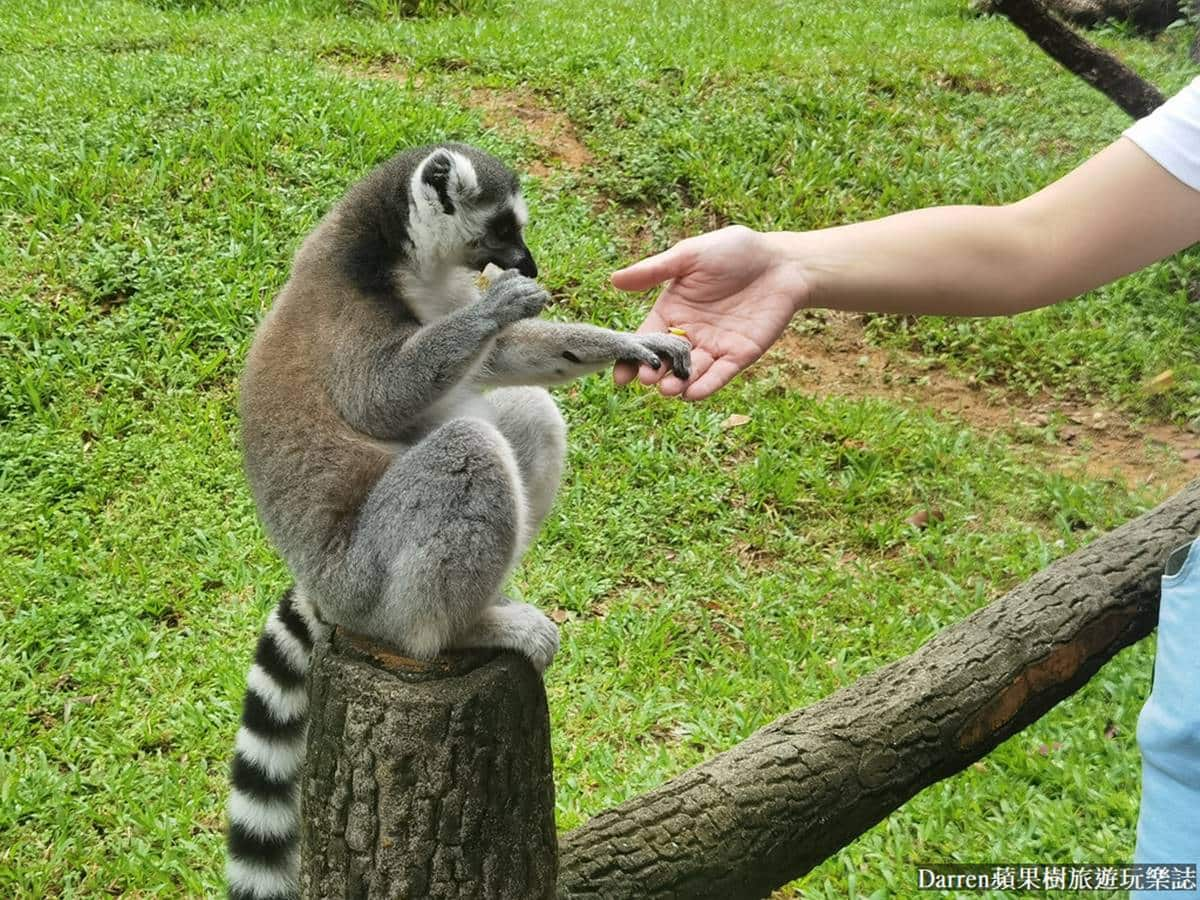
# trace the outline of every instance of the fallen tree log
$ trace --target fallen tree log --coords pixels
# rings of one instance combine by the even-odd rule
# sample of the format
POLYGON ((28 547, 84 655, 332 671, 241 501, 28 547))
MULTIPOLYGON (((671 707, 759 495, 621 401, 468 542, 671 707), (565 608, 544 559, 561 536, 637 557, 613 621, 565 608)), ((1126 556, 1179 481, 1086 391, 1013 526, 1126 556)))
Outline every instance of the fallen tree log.
POLYGON ((1142 78, 1113 55, 1091 43, 1053 15, 1040 0, 990 0, 989 8, 1004 15, 1055 61, 1102 93, 1133 118, 1145 117, 1165 101, 1165 97, 1154 85, 1142 78))
POLYGON ((929 785, 964 769, 1076 690, 1121 649, 1149 634, 1157 623, 1160 572, 1170 550, 1200 533, 1200 480, 1170 500, 1063 559, 958 624, 943 630, 915 653, 882 668, 812 706, 783 717, 725 753, 650 792, 597 815, 561 839, 558 890, 561 900, 668 898, 758 898, 808 871, 929 785))
POLYGON ((549 900, 555 891, 556 840, 548 710, 542 681, 527 661, 513 654, 489 651, 449 654, 425 665, 337 629, 316 646, 310 681, 310 721, 302 799, 301 895, 312 900, 362 900, 366 898, 486 898, 490 900, 549 900))

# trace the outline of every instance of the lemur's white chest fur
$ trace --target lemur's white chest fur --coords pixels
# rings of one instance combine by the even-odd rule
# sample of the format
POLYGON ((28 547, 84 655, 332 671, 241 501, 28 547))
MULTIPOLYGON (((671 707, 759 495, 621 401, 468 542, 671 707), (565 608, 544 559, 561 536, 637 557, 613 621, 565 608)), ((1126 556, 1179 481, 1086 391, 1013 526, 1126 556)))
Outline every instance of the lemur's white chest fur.
MULTIPOLYGON (((475 273, 461 266, 445 267, 434 267, 424 270, 410 266, 397 273, 397 280, 404 302, 422 325, 438 320, 477 301, 480 295, 475 273)), ((494 410, 473 378, 474 372, 483 366, 488 356, 487 347, 478 360, 457 386, 435 401, 419 415, 420 430, 426 432, 451 419, 461 417, 481 418, 490 421, 494 420, 494 410)))
POLYGON ((406 266, 396 273, 399 290, 404 302, 423 326, 444 317, 477 301, 480 295, 474 273, 462 266, 438 267, 432 265, 427 268, 406 266))

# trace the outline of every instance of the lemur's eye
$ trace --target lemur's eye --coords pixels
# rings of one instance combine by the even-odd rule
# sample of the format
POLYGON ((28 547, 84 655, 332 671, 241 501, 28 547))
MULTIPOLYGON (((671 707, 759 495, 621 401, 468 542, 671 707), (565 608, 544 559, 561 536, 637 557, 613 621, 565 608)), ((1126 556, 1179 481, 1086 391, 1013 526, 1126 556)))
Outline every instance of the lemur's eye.
POLYGON ((493 236, 502 241, 510 241, 516 237, 517 228, 515 219, 510 211, 508 211, 492 220, 491 229, 493 236))

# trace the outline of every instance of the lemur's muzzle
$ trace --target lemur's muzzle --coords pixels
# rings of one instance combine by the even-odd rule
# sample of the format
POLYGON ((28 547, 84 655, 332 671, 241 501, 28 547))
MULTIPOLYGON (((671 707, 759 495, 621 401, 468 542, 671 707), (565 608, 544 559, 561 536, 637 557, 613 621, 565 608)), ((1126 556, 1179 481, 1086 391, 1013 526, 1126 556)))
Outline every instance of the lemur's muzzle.
POLYGON ((515 268, 520 274, 534 279, 538 273, 538 267, 528 248, 522 240, 515 245, 507 248, 490 261, 500 268, 506 270, 515 268))
POLYGON ((516 266, 520 274, 535 279, 538 273, 538 268, 534 259, 527 249, 516 266))

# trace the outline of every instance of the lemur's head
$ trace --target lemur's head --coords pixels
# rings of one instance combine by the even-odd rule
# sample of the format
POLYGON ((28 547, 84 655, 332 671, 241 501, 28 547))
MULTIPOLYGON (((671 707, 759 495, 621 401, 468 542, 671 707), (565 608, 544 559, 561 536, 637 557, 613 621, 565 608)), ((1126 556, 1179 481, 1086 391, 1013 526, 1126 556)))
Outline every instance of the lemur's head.
POLYGON ((461 265, 480 272, 491 262, 502 269, 517 269, 523 276, 536 277, 538 269, 521 233, 529 217, 516 174, 493 156, 469 145, 451 143, 429 148, 412 173, 409 189, 410 200, 408 236, 419 259, 437 264, 461 265))

